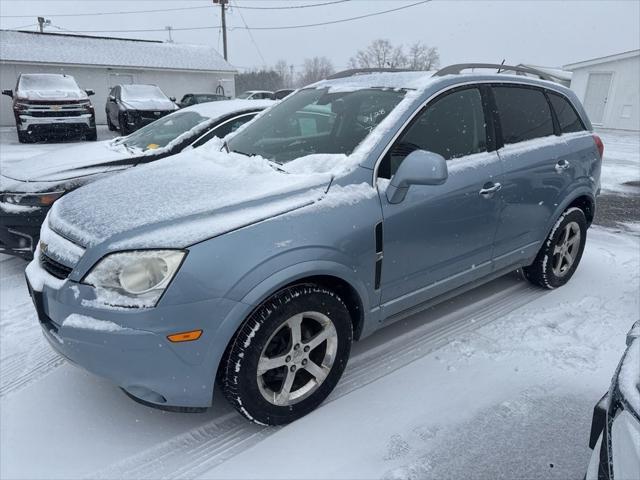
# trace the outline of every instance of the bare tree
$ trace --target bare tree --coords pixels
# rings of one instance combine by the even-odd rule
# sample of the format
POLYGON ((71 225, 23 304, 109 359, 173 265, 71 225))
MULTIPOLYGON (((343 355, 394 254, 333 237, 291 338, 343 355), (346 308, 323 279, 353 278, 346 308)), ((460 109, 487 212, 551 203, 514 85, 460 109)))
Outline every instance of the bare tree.
POLYGON ((302 71, 299 75, 297 85, 302 86, 310 84, 325 78, 334 73, 334 69, 330 60, 325 57, 315 57, 311 58, 305 59, 302 71))
POLYGON ((286 61, 281 59, 274 65, 273 70, 278 73, 282 80, 282 87, 291 87, 293 84, 293 79, 291 74, 291 70, 289 66, 286 61))
POLYGON ((350 65, 354 68, 401 68, 406 62, 406 58, 403 52, 402 46, 394 47, 389 40, 383 39, 377 39, 363 50, 359 50, 354 57, 350 58, 350 65))
POLYGON ((416 70, 428 70, 437 67, 439 63, 439 55, 436 47, 429 47, 425 44, 421 42, 416 42, 410 46, 408 55, 405 55, 403 46, 393 46, 389 40, 383 39, 377 39, 370 44, 363 50, 359 50, 354 57, 350 57, 349 64, 350 68, 404 68, 416 70))
POLYGON ((413 70, 431 70, 437 68, 439 65, 439 54, 437 48, 433 47, 429 47, 425 44, 419 41, 410 45, 407 57, 406 67, 413 70))

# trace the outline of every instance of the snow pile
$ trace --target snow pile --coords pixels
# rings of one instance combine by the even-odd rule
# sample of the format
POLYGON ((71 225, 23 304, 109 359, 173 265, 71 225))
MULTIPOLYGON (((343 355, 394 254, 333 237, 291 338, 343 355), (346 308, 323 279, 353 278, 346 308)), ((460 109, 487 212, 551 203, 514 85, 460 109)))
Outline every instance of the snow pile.
POLYGON ((290 173, 297 174, 328 173, 338 176, 344 175, 352 170, 353 164, 347 155, 341 154, 311 154, 296 159, 283 165, 283 169, 290 173))
POLYGON ((17 214, 28 213, 38 210, 41 208, 37 206, 19 205, 0 201, 0 211, 3 211, 7 213, 17 214))
POLYGON ((127 330, 127 329, 113 322, 104 320, 100 320, 92 317, 79 314, 71 314, 64 319, 62 326, 87 330, 106 332, 113 332, 127 330))
POLYGON ((621 393, 636 413, 640 413, 640 338, 636 338, 628 348, 625 356, 622 362, 618 377, 618 386, 621 393))

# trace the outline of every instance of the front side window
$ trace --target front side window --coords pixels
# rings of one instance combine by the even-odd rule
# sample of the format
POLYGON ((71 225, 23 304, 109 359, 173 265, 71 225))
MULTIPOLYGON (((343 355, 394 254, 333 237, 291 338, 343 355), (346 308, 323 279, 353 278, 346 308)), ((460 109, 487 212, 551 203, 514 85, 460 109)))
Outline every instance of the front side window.
POLYGON ((386 155, 379 169, 379 178, 391 178, 397 170, 400 164, 408 154, 416 150, 423 150, 433 152, 441 155, 448 160, 486 151, 487 147, 486 125, 481 94, 477 88, 471 88, 453 92, 437 99, 426 108, 400 137, 386 155))
POLYGON ((548 96, 557 117, 561 133, 569 133, 583 131, 585 128, 575 110, 568 100, 561 95, 550 92, 549 91, 548 96))
POLYGON ((328 88, 308 88, 288 97, 235 136, 228 143, 228 150, 247 155, 258 155, 281 164, 309 154, 342 154, 349 155, 376 126, 393 110, 405 95, 405 91, 379 88, 371 88, 348 91, 331 92, 328 88))
POLYGON ((521 87, 507 87, 497 86, 493 88, 494 96, 500 122, 503 140, 504 144, 511 144, 542 137, 554 135, 553 122, 550 108, 543 92, 537 89, 521 87))
POLYGON ((215 137, 222 139, 252 119, 258 114, 256 113, 245 114, 236 118, 232 119, 213 129, 198 139, 192 146, 196 148, 202 145, 215 137))

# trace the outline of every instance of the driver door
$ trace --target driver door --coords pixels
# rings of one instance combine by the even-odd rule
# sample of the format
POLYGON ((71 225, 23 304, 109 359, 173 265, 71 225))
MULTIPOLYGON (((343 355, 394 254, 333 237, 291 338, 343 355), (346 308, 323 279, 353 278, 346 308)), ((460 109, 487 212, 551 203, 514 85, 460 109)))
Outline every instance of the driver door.
POLYGON ((379 167, 379 178, 391 178, 405 157, 412 151, 420 149, 440 154, 447 162, 449 176, 445 184, 433 186, 412 185, 403 201, 394 205, 388 202, 384 188, 379 188, 383 214, 383 257, 380 289, 383 317, 389 317, 427 301, 436 296, 490 273, 492 269, 492 249, 500 212, 499 181, 502 173, 500 161, 493 147, 493 133, 482 91, 479 87, 464 87, 443 94, 430 103, 411 123, 392 146, 379 167))

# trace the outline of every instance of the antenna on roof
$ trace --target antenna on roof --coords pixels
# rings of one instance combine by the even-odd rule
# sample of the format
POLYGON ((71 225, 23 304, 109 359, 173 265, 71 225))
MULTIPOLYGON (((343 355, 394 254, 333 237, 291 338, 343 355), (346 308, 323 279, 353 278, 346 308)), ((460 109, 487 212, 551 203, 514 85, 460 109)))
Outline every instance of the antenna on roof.
POLYGON ((500 67, 498 69, 496 73, 498 73, 498 75, 501 71, 501 68, 504 64, 505 63, 505 59, 504 58, 500 64, 500 67))

